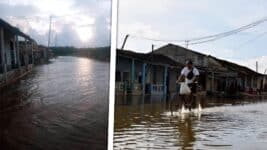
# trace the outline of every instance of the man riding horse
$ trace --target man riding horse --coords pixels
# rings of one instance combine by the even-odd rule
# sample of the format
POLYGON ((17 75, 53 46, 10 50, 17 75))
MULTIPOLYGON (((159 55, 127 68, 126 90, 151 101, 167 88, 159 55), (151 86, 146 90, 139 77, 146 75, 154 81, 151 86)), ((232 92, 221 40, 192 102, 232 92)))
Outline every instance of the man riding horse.
MULTIPOLYGON (((194 99, 194 94, 196 94, 197 90, 197 82, 200 74, 197 68, 193 66, 193 62, 191 60, 187 60, 189 61, 186 61, 186 66, 182 69, 181 74, 178 78, 177 80, 178 84, 180 82, 186 81, 185 82, 189 87, 191 90, 191 95, 190 93, 189 98, 187 102, 187 106, 189 109, 191 111, 193 99, 194 99)), ((184 100, 185 102, 185 99, 184 100)))

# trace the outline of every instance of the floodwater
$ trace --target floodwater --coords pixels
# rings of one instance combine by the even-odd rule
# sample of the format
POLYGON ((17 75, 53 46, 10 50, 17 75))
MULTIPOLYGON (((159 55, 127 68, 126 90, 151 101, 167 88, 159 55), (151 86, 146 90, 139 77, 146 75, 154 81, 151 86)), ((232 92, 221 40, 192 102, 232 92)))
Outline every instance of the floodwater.
POLYGON ((116 103, 115 112, 114 146, 114 149, 168 149, 172 150, 181 149, 195 149, 212 150, 216 149, 229 150, 235 149, 250 150, 252 149, 263 150, 267 149, 267 103, 263 100, 257 102, 232 100, 219 102, 219 100, 207 101, 207 108, 195 109, 190 112, 187 110, 181 112, 177 110, 171 111, 169 103, 162 99, 160 101, 153 98, 130 97, 130 98, 117 99, 116 103))
POLYGON ((60 150, 71 149, 71 150, 106 149, 107 141, 108 115, 108 100, 109 78, 109 64, 85 58, 71 57, 59 57, 48 64, 44 65, 36 66, 31 73, 18 82, 0 93, 1 106, 0 119, 1 125, 0 134, 1 138, 0 149, 4 149, 41 150, 56 149, 60 150))

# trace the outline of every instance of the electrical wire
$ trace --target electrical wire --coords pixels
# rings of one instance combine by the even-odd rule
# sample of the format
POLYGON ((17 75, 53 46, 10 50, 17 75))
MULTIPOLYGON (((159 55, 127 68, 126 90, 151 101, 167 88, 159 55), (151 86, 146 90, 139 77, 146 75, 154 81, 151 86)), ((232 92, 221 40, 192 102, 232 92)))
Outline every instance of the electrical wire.
POLYGON ((246 41, 246 42, 243 43, 236 47, 238 48, 235 49, 239 48, 244 47, 244 46, 253 42, 259 39, 260 38, 265 37, 263 36, 267 35, 267 32, 264 32, 251 39, 246 41))
POLYGON ((215 41, 232 35, 237 34, 241 32, 255 27, 267 21, 267 17, 265 17, 261 19, 253 22, 249 24, 242 26, 236 29, 225 32, 212 35, 195 38, 189 39, 180 40, 166 39, 161 39, 151 38, 142 36, 132 35, 133 34, 129 35, 134 38, 140 38, 152 41, 161 42, 176 42, 178 43, 185 42, 189 45, 193 45, 205 43, 215 41))

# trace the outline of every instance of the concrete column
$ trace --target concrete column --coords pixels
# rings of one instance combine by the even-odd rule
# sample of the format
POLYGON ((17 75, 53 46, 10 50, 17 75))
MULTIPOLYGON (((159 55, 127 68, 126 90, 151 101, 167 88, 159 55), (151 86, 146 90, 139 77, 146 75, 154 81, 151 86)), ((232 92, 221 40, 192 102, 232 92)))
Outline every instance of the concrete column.
POLYGON ((245 76, 245 81, 244 86, 247 87, 247 76, 245 76))
POLYGON ((24 57, 25 65, 26 69, 28 69, 29 60, 28 51, 28 47, 27 40, 25 37, 25 53, 24 57))
POLYGON ((4 28, 0 28, 0 42, 1 56, 1 63, 3 71, 5 82, 7 81, 7 67, 5 55, 6 55, 5 53, 4 38, 4 28))
POLYGON ((265 75, 263 78, 263 89, 265 89, 266 79, 265 75))
POLYGON ((213 86, 215 85, 214 81, 215 83, 214 78, 214 72, 212 72, 212 80, 211 85, 212 83, 211 87, 211 91, 214 92, 215 87, 213 86))
POLYGON ((15 34, 13 42, 13 46, 14 50, 13 48, 14 54, 14 60, 16 67, 18 64, 17 56, 16 43, 16 36, 15 34))
POLYGON ((164 68, 164 82, 163 80, 164 86, 164 95, 168 94, 167 93, 167 76, 168 68, 166 65, 164 68))
POLYGON ((134 88, 135 74, 135 61, 136 60, 132 59, 131 68, 131 85, 132 83, 131 87, 133 91, 134 88))
POLYGON ((20 53, 19 40, 17 34, 15 37, 15 41, 16 45, 15 43, 16 51, 17 55, 15 56, 17 56, 18 68, 21 69, 21 62, 20 57, 20 53))
POLYGON ((228 81, 228 75, 226 75, 226 82, 225 89, 225 93, 227 91, 228 81))
POLYGON ((142 85, 143 95, 145 95, 145 85, 146 81, 145 83, 146 79, 146 63, 143 63, 142 74, 142 85))
POLYGON ((33 52, 34 48, 34 44, 35 43, 31 42, 31 49, 32 61, 32 66, 34 63, 34 53, 33 52))
POLYGON ((251 76, 251 87, 254 88, 254 76, 251 76))

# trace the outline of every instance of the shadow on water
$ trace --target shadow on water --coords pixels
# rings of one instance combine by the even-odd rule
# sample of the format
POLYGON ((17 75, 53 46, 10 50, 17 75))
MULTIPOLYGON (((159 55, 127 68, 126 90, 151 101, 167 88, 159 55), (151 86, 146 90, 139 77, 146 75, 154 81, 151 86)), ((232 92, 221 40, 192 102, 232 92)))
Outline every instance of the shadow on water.
POLYGON ((1 105, 0 125, 1 131, 1 149, 20 149, 24 150, 35 149, 72 149, 76 150, 83 149, 106 149, 107 141, 108 111, 109 64, 84 58, 70 57, 59 57, 50 63, 45 65, 36 66, 30 74, 10 87, 5 89, 0 93, 1 105))
POLYGON ((267 145, 267 118, 265 117, 267 114, 267 105, 266 101, 262 100, 261 101, 249 100, 206 99, 206 105, 201 111, 194 109, 191 113, 187 110, 182 113, 178 110, 170 110, 170 101, 159 97, 157 99, 147 96, 146 97, 140 96, 118 96, 116 99, 115 112, 114 149, 252 149, 250 148, 264 149, 267 145))

